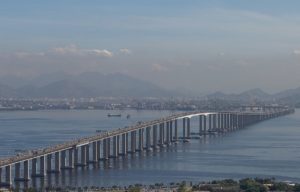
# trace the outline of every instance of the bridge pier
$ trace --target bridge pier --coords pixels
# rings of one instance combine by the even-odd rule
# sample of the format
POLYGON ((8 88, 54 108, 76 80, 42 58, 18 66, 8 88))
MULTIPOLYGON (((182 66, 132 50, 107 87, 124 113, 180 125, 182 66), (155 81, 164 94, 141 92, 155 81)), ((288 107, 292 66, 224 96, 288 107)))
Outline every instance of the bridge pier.
POLYGON ((151 147, 151 127, 147 127, 146 130, 146 150, 148 151, 152 150, 151 147))
POLYGON ((20 176, 20 162, 19 162, 15 164, 15 179, 13 180, 18 181, 21 179, 20 176))
POLYGON ((120 152, 120 135, 117 135, 117 156, 119 156, 120 152))
MULTIPOLYGON (((37 175, 37 159, 35 158, 31 160, 32 168, 31 166, 32 171, 31 169, 31 175, 32 177, 36 177, 37 175)), ((24 163, 24 174, 25 172, 25 161, 24 163)))
POLYGON ((92 148, 93 152, 92 155, 93 161, 92 159, 91 163, 97 163, 99 158, 98 157, 98 152, 99 154, 98 149, 98 145, 97 141, 94 141, 92 144, 92 148))
MULTIPOLYGON (((6 167, 5 165, 5 182, 3 182, 1 183, 0 181, 0 186, 8 187, 12 186, 12 180, 11 176, 12 178, 11 169, 11 165, 7 165, 6 167)), ((1 168, 1 172, 2 174, 2 170, 1 168)), ((2 179, 2 178, 0 179, 1 181, 2 179)))
POLYGON ((61 172, 60 171, 60 166, 61 168, 60 163, 60 152, 55 152, 55 168, 54 172, 57 173, 61 172))
POLYGON ((157 142, 158 144, 157 139, 157 125, 153 125, 152 127, 153 131, 153 139, 152 137, 153 141, 153 148, 154 150, 157 149, 157 142))
POLYGON ((166 145, 170 145, 170 123, 168 120, 166 123, 166 142, 165 143, 166 145))
POLYGON ((51 163, 52 159, 52 154, 48 154, 47 157, 47 173, 51 173, 52 171, 52 161, 51 163))
POLYGON ((45 162, 45 156, 41 156, 40 159, 40 175, 38 176, 43 177, 46 175, 45 162))
POLYGON ((114 136, 113 139, 113 156, 111 157, 116 158, 118 157, 118 153, 117 140, 117 136, 114 136))
POLYGON ((78 152, 79 154, 79 149, 76 147, 74 147, 74 164, 75 166, 79 166, 79 157, 78 154, 79 156, 78 152))
POLYGON ((87 155, 86 145, 83 145, 80 147, 81 151, 81 161, 79 165, 82 166, 86 166, 87 164, 87 157, 86 159, 87 155))
POLYGON ((122 155, 125 156, 127 155, 127 142, 126 135, 127 135, 129 134, 125 133, 123 134, 122 135, 122 155))
POLYGON ((183 127, 183 139, 187 138, 186 137, 186 118, 184 118, 182 119, 183 127))
POLYGON ((129 133, 127 132, 125 136, 125 146, 126 150, 125 155, 127 155, 129 151, 129 133))
POLYGON ((136 131, 132 131, 131 134, 131 153, 135 153, 136 151, 136 131))
POLYGON ((202 115, 200 115, 198 116, 199 120, 199 135, 202 135, 202 115))
POLYGON ((175 131, 174 136, 174 142, 177 143, 178 139, 178 121, 176 118, 174 121, 174 130, 175 128, 174 133, 175 131))
POLYGON ((217 128, 216 123, 216 114, 213 114, 213 120, 212 118, 213 122, 213 130, 215 130, 217 128))
POLYGON ((108 139, 104 139, 103 142, 103 160, 108 160, 108 153, 107 150, 108 152, 107 140, 108 139))
POLYGON ((171 143, 174 143, 174 139, 173 134, 174 130, 173 132, 173 120, 171 120, 170 123, 170 137, 171 143))
POLYGON ((187 139, 190 139, 191 135, 191 131, 190 122, 190 118, 187 118, 187 139))
POLYGON ((139 142, 137 143, 139 143, 138 147, 138 151, 143 151, 143 141, 144 143, 143 139, 144 141, 143 136, 144 129, 139 129, 139 142))
MULTIPOLYGON (((24 161, 24 181, 29 181, 30 179, 30 175, 29 164, 29 160, 25 160, 27 161, 24 161)), ((32 159, 35 160, 36 163, 37 159, 36 158, 32 159)))
POLYGON ((75 162, 74 161, 73 155, 75 155, 74 152, 73 148, 72 148, 68 150, 68 159, 69 157, 68 162, 68 167, 69 169, 73 169, 74 167, 75 162))
POLYGON ((164 147, 164 123, 160 123, 159 125, 160 135, 159 143, 160 147, 164 147))
POLYGON ((61 151, 61 163, 60 161, 61 165, 61 169, 66 169, 67 168, 66 165, 66 150, 62 150, 64 151, 61 151))

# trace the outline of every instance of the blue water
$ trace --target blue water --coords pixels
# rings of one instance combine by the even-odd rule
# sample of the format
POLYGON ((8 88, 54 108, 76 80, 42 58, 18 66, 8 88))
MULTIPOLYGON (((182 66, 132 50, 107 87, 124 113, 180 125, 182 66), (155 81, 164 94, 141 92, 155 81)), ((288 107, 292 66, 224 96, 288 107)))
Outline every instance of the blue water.
MULTIPOLYGON (((265 121, 238 131, 218 136, 208 137, 198 140, 193 140, 189 143, 180 143, 156 152, 142 152, 126 158, 120 158, 106 162, 101 162, 95 166, 91 165, 87 168, 61 172, 60 176, 54 175, 47 177, 45 182, 52 185, 97 186, 128 185, 138 183, 151 184, 163 182, 165 183, 185 180, 194 181, 200 181, 227 178, 237 179, 247 177, 274 177, 280 180, 288 180, 300 182, 300 111, 296 110, 295 114, 265 121)), ((101 111, 84 110, 80 111, 38 111, 16 112, 0 112, 0 156, 6 156, 14 154, 14 149, 32 149, 55 144, 76 138, 94 134, 96 130, 109 130, 126 126, 141 121, 150 120, 169 115, 174 112, 166 111, 122 111, 122 118, 108 118, 106 114, 113 111, 101 111), (126 119, 127 114, 131 115, 131 119, 126 119)), ((192 131, 196 131, 198 126, 196 117, 191 123, 192 131)), ((32 180, 33 183, 41 181, 32 180)))

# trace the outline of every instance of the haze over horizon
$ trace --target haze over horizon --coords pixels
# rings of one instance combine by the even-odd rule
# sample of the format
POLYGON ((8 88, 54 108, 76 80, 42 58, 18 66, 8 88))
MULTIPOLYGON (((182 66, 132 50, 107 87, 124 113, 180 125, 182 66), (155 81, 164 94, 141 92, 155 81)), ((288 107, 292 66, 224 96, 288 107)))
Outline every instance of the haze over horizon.
MULTIPOLYGON (((72 74, 79 74, 85 72, 99 72, 105 74, 120 73, 157 84, 164 88, 173 89, 185 88, 200 93, 211 93, 217 91, 238 93, 253 88, 260 88, 269 93, 274 93, 291 88, 296 88, 300 86, 300 14, 298 10, 300 2, 295 0, 288 1, 276 0, 255 0, 251 1, 227 0, 197 1, 167 0, 139 1, 135 0, 123 1, 92 1, 88 3, 77 0, 67 0, 42 2, 35 0, 29 0, 24 2, 3 1, 0 10, 0 69, 0 79, 16 76, 21 79, 30 79, 45 74, 59 73, 72 74)), ((7 84, 1 80, 1 84, 7 84)))

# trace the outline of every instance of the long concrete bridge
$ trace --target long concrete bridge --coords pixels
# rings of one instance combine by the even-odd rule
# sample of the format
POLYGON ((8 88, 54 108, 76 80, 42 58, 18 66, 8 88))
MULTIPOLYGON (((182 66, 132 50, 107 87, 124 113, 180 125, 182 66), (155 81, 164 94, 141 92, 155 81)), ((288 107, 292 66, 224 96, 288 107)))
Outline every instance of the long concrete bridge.
POLYGON ((110 132, 100 133, 93 136, 87 137, 81 139, 68 142, 51 147, 39 150, 31 150, 30 152, 21 154, 0 160, 0 186, 8 187, 12 185, 13 181, 27 182, 33 177, 44 177, 48 174, 54 173, 58 174, 64 169, 73 169, 77 167, 87 166, 90 164, 96 163, 101 160, 106 160, 120 156, 125 156, 139 151, 148 150, 154 150, 171 145, 181 139, 186 143, 191 137, 191 118, 198 118, 197 135, 202 136, 215 132, 229 132, 241 129, 258 122, 295 112, 291 109, 282 107, 269 107, 267 108, 260 108, 260 110, 250 111, 210 112, 190 112, 182 113, 151 121, 145 122, 140 122, 136 125, 115 130, 110 132), (178 130, 180 127, 182 129, 180 137, 178 130))

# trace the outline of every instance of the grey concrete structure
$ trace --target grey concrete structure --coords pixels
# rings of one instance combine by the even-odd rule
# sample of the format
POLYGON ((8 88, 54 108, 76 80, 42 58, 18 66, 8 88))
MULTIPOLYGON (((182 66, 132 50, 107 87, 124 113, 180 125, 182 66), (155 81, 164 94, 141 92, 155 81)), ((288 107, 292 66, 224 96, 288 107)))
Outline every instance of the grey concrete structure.
POLYGON ((255 111, 243 112, 239 111, 225 112, 190 112, 174 115, 164 118, 147 122, 143 122, 133 126, 120 129, 107 133, 100 134, 93 136, 69 142, 41 150, 36 150, 31 153, 3 159, 0 160, 0 176, 0 186, 10 186, 12 183, 12 166, 14 169, 14 180, 27 182, 31 177, 43 177, 47 174, 55 173, 58 174, 64 169, 71 169, 77 166, 86 166, 90 163, 97 163, 100 159, 107 160, 110 158, 117 158, 119 154, 126 155, 129 151, 134 154, 137 150, 142 151, 145 149, 149 151, 157 148, 157 145, 164 148, 165 144, 170 145, 180 139, 178 136, 178 121, 182 119, 182 129, 183 135, 182 139, 187 142, 191 135, 191 118, 195 117, 199 117, 199 135, 203 135, 210 134, 210 131, 219 132, 224 132, 237 130, 261 121, 276 117, 293 113, 293 109, 282 107, 262 107, 262 111, 255 111), (37 168, 39 160, 39 173, 37 168), (21 172, 23 165, 23 175, 21 172), (128 146, 130 142, 130 151, 128 146))

